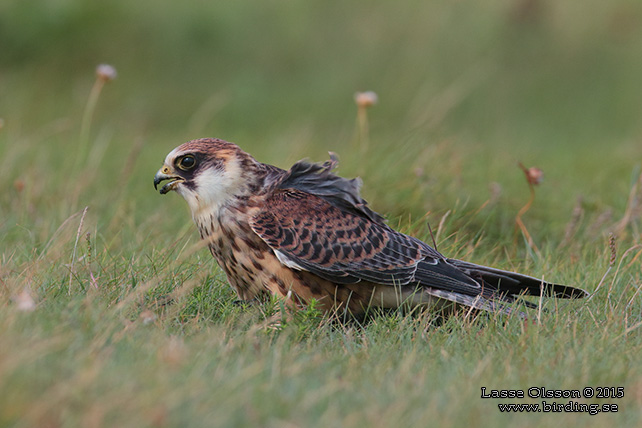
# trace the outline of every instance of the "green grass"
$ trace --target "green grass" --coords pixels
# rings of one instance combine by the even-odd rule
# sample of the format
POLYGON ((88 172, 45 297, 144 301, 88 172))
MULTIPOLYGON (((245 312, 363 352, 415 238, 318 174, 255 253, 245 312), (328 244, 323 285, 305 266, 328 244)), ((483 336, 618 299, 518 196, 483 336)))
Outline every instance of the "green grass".
POLYGON ((231 1, 200 3, 112 1, 98 6, 79 0, 33 3, 10 0, 0 5, 0 119, 0 318, 0 426, 24 427, 331 426, 636 426, 642 424, 642 290, 641 214, 642 110, 639 77, 642 73, 642 8, 635 2, 458 2, 265 2, 231 1), (440 324, 429 314, 378 313, 365 322, 334 323, 311 308, 275 326, 283 310, 278 301, 256 306, 237 305, 224 276, 199 240, 184 202, 174 194, 162 198, 152 189, 152 178, 167 152, 184 140, 212 135, 237 142, 260 160, 286 168, 301 157, 322 161, 330 150, 340 154, 340 175, 363 177, 365 198, 398 229, 430 242, 429 221, 440 251, 446 255, 535 275, 598 292, 586 301, 543 301, 546 310, 529 321, 495 316, 454 317, 440 324), (497 403, 541 403, 541 399, 481 399, 481 389, 526 389, 538 386, 554 389, 624 386, 624 398, 578 400, 619 405, 619 413, 592 415, 576 413, 500 413, 497 403), (518 162, 544 169, 545 181, 537 187, 534 205, 522 218, 540 252, 533 251, 515 230, 515 217, 530 195, 518 162), (120 75, 102 89, 85 142, 81 134, 96 64, 113 63, 120 75), (370 144, 365 154, 360 147, 353 93, 362 90, 377 91, 380 103, 368 110, 370 144), (615 260, 609 245, 610 233, 617 235, 615 260))

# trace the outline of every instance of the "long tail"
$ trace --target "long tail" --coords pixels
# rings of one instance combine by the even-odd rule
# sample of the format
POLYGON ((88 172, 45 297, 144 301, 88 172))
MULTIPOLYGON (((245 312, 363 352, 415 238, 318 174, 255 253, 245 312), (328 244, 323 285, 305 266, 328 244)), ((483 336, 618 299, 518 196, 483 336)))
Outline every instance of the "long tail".
POLYGON ((474 279, 479 280, 495 288, 499 291, 515 296, 524 295, 533 295, 537 296, 541 295, 562 298, 581 298, 589 296, 587 292, 579 288, 564 285, 545 282, 540 279, 517 273, 502 270, 454 259, 446 259, 449 263, 462 271, 474 279))

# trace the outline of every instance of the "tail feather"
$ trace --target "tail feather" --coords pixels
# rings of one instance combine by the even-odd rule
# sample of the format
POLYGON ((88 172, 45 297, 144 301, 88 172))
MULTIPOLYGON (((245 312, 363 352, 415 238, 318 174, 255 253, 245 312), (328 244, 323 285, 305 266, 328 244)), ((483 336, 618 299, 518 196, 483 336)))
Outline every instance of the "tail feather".
MULTIPOLYGON (((493 313, 497 312, 509 315, 516 315, 522 318, 527 318, 527 314, 512 307, 513 299, 508 298, 498 299, 488 298, 481 295, 473 296, 430 287, 426 287, 423 291, 428 294, 454 303, 460 305, 493 313)), ((519 303, 529 307, 531 303, 523 301, 519 303)))
POLYGON ((447 259, 449 263, 461 270, 474 279, 480 280, 484 283, 488 284, 500 291, 513 295, 538 295, 551 296, 561 298, 580 298, 587 297, 588 293, 584 290, 574 287, 546 282, 540 279, 517 273, 502 270, 454 259, 447 259))

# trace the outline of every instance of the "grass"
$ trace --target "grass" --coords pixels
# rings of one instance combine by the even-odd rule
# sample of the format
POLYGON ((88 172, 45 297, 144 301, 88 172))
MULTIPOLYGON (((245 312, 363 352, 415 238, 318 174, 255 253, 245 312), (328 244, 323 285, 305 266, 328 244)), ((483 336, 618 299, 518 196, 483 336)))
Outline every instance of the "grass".
POLYGON ((164 427, 185 426, 551 426, 639 426, 642 401, 642 333, 640 163, 642 159, 639 93, 642 9, 628 1, 576 5, 553 2, 408 2, 404 8, 392 3, 307 2, 296 5, 274 2, 218 2, 190 7, 114 1, 99 8, 74 0, 36 8, 17 0, 0 5, 0 37, 4 41, 0 82, 0 182, 0 409, 0 426, 164 427), (454 317, 439 325, 430 314, 377 313, 366 322, 335 323, 310 307, 277 328, 269 322, 283 311, 278 301, 259 306, 237 305, 224 276, 200 242, 183 201, 175 195, 161 197, 152 190, 152 177, 167 152, 186 139, 215 135, 238 143, 262 161, 286 167, 303 156, 322 161, 330 150, 340 154, 340 175, 362 175, 366 199, 397 228, 431 243, 429 221, 440 251, 454 257, 535 275, 597 292, 589 301, 544 301, 545 312, 534 311, 531 322, 496 316, 454 317), (481 388, 526 390, 537 385, 553 389, 624 386, 624 398, 578 400, 582 402, 618 404, 619 412, 592 416, 580 413, 500 413, 499 402, 541 403, 542 399, 481 399, 481 388), (517 163, 542 168, 546 180, 536 188, 532 206, 521 218, 539 252, 516 229, 515 218, 530 199, 529 188, 517 163), (368 145, 360 144, 355 91, 375 90, 380 101, 367 111, 368 145), (119 74, 89 103, 96 64, 113 63, 119 74))

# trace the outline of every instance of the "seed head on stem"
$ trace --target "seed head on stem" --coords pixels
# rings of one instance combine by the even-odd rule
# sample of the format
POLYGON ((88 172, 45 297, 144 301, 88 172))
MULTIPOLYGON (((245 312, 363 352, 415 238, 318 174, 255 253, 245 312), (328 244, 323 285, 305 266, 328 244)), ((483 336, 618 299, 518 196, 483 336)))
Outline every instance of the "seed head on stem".
POLYGON ((543 181, 543 171, 539 168, 535 167, 527 168, 520 162, 518 164, 524 173, 530 190, 530 197, 527 203, 521 208, 516 216, 516 228, 520 229, 525 237, 530 248, 539 255, 539 251, 525 225, 522 220, 522 216, 528 211, 534 202, 535 192, 534 188, 543 181))
POLYGON ((355 95, 355 102, 359 108, 367 108, 376 105, 378 101, 378 97, 376 93, 372 91, 367 91, 365 92, 357 92, 355 95))
POLYGON ((117 77, 117 73, 116 69, 112 66, 108 64, 99 64, 96 69, 96 76, 98 80, 102 80, 104 82, 108 82, 113 80, 117 77))

